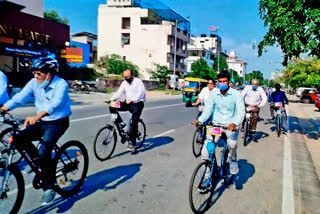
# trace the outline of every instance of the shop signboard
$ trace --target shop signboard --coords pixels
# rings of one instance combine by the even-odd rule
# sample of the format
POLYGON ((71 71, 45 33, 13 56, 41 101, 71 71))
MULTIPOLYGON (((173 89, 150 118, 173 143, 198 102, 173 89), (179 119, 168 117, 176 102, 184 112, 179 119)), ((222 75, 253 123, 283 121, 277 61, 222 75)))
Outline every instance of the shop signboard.
POLYGON ((61 51, 61 58, 66 58, 66 61, 69 63, 82 63, 83 61, 83 50, 82 48, 68 47, 66 49, 61 51))
POLYGON ((1 44, 0 47, 0 55, 16 56, 31 57, 41 57, 43 54, 43 52, 44 51, 33 48, 22 46, 13 45, 5 44, 1 44))

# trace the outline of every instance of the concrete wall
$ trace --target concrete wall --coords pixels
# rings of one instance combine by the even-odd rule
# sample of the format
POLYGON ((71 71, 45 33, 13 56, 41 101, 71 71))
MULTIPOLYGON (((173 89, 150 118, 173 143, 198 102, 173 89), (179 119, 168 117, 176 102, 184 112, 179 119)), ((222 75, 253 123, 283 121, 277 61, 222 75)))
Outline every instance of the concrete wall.
POLYGON ((21 12, 27 13, 33 15, 44 18, 42 17, 44 16, 43 5, 43 0, 7 0, 13 2, 17 4, 25 6, 27 8, 24 8, 21 12))
MULTIPOLYGON (((97 89, 100 91, 105 92, 108 88, 112 90, 112 91, 116 91, 120 86, 123 81, 124 80, 119 80, 103 79, 99 79, 97 82, 97 89)), ((144 85, 147 91, 148 90, 153 90, 159 87, 159 82, 157 81, 151 81, 143 80, 144 85)))

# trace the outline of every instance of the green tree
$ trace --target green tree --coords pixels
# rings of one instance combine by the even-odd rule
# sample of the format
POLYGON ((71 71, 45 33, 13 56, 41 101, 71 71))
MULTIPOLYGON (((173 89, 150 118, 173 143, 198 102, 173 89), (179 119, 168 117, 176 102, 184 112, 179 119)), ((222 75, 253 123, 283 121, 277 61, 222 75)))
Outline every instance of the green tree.
POLYGON ((320 59, 316 58, 310 60, 306 60, 298 59, 293 60, 293 63, 283 70, 283 75, 281 78, 285 83, 286 84, 294 88, 301 87, 319 87, 320 79, 320 59))
POLYGON ((213 69, 211 68, 210 67, 207 63, 203 58, 198 59, 196 62, 192 64, 191 68, 192 72, 188 74, 188 77, 195 77, 204 79, 208 79, 211 78, 216 79, 217 75, 213 69))
POLYGON ((234 84, 242 84, 243 82, 243 78, 241 78, 238 74, 238 72, 232 69, 229 69, 229 71, 231 78, 232 79, 234 80, 234 84))
POLYGON ((320 8, 318 4, 318 0, 260 0, 259 5, 259 10, 260 16, 263 21, 265 26, 268 27, 268 31, 258 46, 258 53, 260 57, 267 46, 272 46, 275 44, 279 44, 285 56, 284 57, 283 65, 287 66, 288 60, 294 57, 299 57, 300 54, 305 53, 314 56, 320 56, 320 8))
POLYGON ((260 84, 262 84, 264 79, 263 77, 263 73, 260 71, 253 70, 251 73, 246 74, 245 79, 247 80, 245 81, 250 81, 250 82, 254 79, 258 79, 260 84))
POLYGON ((124 70, 128 68, 129 68, 137 78, 138 74, 138 67, 132 63, 133 62, 123 60, 121 56, 114 54, 110 54, 112 55, 109 55, 101 57, 100 58, 96 63, 97 70, 103 71, 107 73, 104 74, 112 74, 121 75, 124 70))
POLYGON ((217 55, 214 59, 214 63, 213 67, 215 71, 218 71, 218 63, 219 61, 219 71, 226 70, 228 69, 228 65, 225 58, 220 54, 219 56, 219 60, 218 61, 218 56, 217 55))
POLYGON ((159 79, 160 84, 162 83, 166 83, 167 80, 169 76, 167 75, 169 75, 169 71, 167 66, 162 66, 159 64, 155 64, 155 70, 151 72, 152 74, 151 79, 159 79))
POLYGON ((68 25, 69 21, 67 18, 64 18, 60 17, 60 15, 56 12, 58 11, 52 10, 48 10, 50 11, 45 11, 44 14, 44 18, 58 22, 64 24, 68 25))

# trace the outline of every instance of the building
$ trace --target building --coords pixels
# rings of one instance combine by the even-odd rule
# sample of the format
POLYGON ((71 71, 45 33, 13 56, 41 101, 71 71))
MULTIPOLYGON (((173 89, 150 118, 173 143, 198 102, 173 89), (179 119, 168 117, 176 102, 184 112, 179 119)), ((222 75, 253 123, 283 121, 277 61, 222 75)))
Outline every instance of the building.
POLYGON ((227 62, 229 69, 235 70, 238 73, 239 77, 245 78, 246 68, 247 63, 243 60, 241 60, 237 59, 236 53, 235 50, 231 50, 230 53, 229 57, 227 58, 227 62))
POLYGON ((172 73, 183 74, 186 72, 187 45, 190 40, 190 22, 157 0, 150 1, 146 0, 108 0, 106 4, 99 6, 98 15, 98 58, 111 54, 118 54, 125 60, 131 61, 139 67, 139 74, 142 79, 149 79, 151 75, 150 70, 154 68, 154 63, 167 66, 172 73))
MULTIPOLYGON (((97 48, 96 44, 97 38, 97 36, 98 35, 87 32, 78 32, 80 33, 76 33, 71 36, 71 41, 70 46, 77 46, 77 47, 82 44, 87 44, 89 45, 89 62, 86 64, 93 64, 96 62, 97 58, 97 48), (80 42, 81 44, 79 44, 80 42)), ((82 45, 83 47, 85 46, 83 45, 82 45)))
POLYGON ((30 71, 30 67, 32 58, 44 56, 53 53, 59 55, 60 49, 64 48, 66 42, 69 42, 69 26, 42 18, 43 8, 38 6, 43 5, 43 1, 37 0, 14 1, 0 0, 0 69, 6 73, 9 80, 9 83, 15 86, 22 86, 33 76, 30 71), (30 11, 32 14, 25 13, 21 11, 29 12, 30 11))
POLYGON ((208 37, 207 34, 201 34, 200 37, 192 37, 193 42, 193 46, 197 47, 198 48, 203 48, 207 50, 211 50, 212 51, 214 55, 216 55, 222 51, 221 44, 222 42, 221 37, 215 34, 210 34, 208 37))
POLYGON ((199 42, 199 40, 195 37, 191 37, 190 45, 189 43, 188 46, 188 50, 187 67, 187 71, 188 73, 192 72, 191 68, 193 63, 194 63, 201 58, 205 59, 208 65, 212 68, 214 64, 214 54, 211 47, 205 47, 205 44, 199 42))

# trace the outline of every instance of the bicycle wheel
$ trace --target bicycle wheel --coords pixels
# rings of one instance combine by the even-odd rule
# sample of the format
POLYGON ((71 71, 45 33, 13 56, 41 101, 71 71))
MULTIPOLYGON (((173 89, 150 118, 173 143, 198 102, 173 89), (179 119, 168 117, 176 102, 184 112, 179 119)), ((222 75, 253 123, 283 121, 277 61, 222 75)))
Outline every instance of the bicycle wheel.
POLYGON ((143 121, 143 120, 140 119, 138 122, 138 126, 137 137, 136 146, 137 148, 141 148, 145 140, 146 134, 146 127, 143 121))
POLYGON ((234 175, 230 174, 229 170, 229 166, 230 167, 228 158, 229 154, 229 150, 228 146, 227 146, 224 153, 223 158, 224 158, 223 161, 223 169, 224 183, 227 187, 228 186, 232 184, 234 179, 234 175))
POLYGON ((196 168, 193 173, 191 179, 189 187, 189 201, 190 207, 194 213, 204 213, 210 206, 211 201, 216 183, 213 178, 211 182, 211 186, 210 188, 209 186, 207 191, 201 191, 201 188, 204 182, 206 183, 205 179, 206 171, 208 174, 207 170, 210 170, 210 166, 212 165, 207 162, 201 162, 196 168))
POLYGON ((202 135, 204 135, 203 131, 201 127, 198 127, 195 131, 194 136, 193 134, 192 149, 193 153, 196 158, 200 156, 204 141, 204 136, 202 135))
MULTIPOLYGON (((12 132, 13 128, 7 128, 2 131, 1 130, 0 137, 0 146, 6 146, 4 147, 8 146, 9 137, 12 136, 12 132)), ((15 148, 14 151, 12 162, 11 164, 16 164, 20 163, 23 157, 21 155, 15 148)), ((6 154, 7 156, 7 153, 6 154)))
POLYGON ((280 137, 281 130, 280 125, 280 118, 281 117, 277 116, 276 121, 276 128, 278 137, 280 137))
POLYGON ((62 146, 58 151, 55 157, 56 175, 56 182, 55 189, 61 196, 68 197, 74 195, 80 188, 84 182, 86 178, 88 169, 89 160, 87 151, 85 147, 81 142, 77 141, 69 141, 62 146))
POLYGON ((97 159, 101 161, 104 161, 108 159, 113 153, 114 152, 117 140, 117 135, 115 130, 111 125, 107 125, 99 130, 95 138, 94 143, 94 153, 97 159))
MULTIPOLYGON (((13 214, 18 213, 23 201, 25 189, 24 185, 24 181, 23 177, 21 173, 16 165, 10 165, 8 168, 10 174, 5 187, 5 191, 0 196, 0 212, 13 214)), ((0 184, 2 187, 3 181, 4 183, 5 171, 6 171, 4 165, 0 166, 0 184)))
POLYGON ((247 146, 248 141, 249 129, 249 124, 247 120, 246 119, 243 135, 243 145, 246 146, 247 146))

